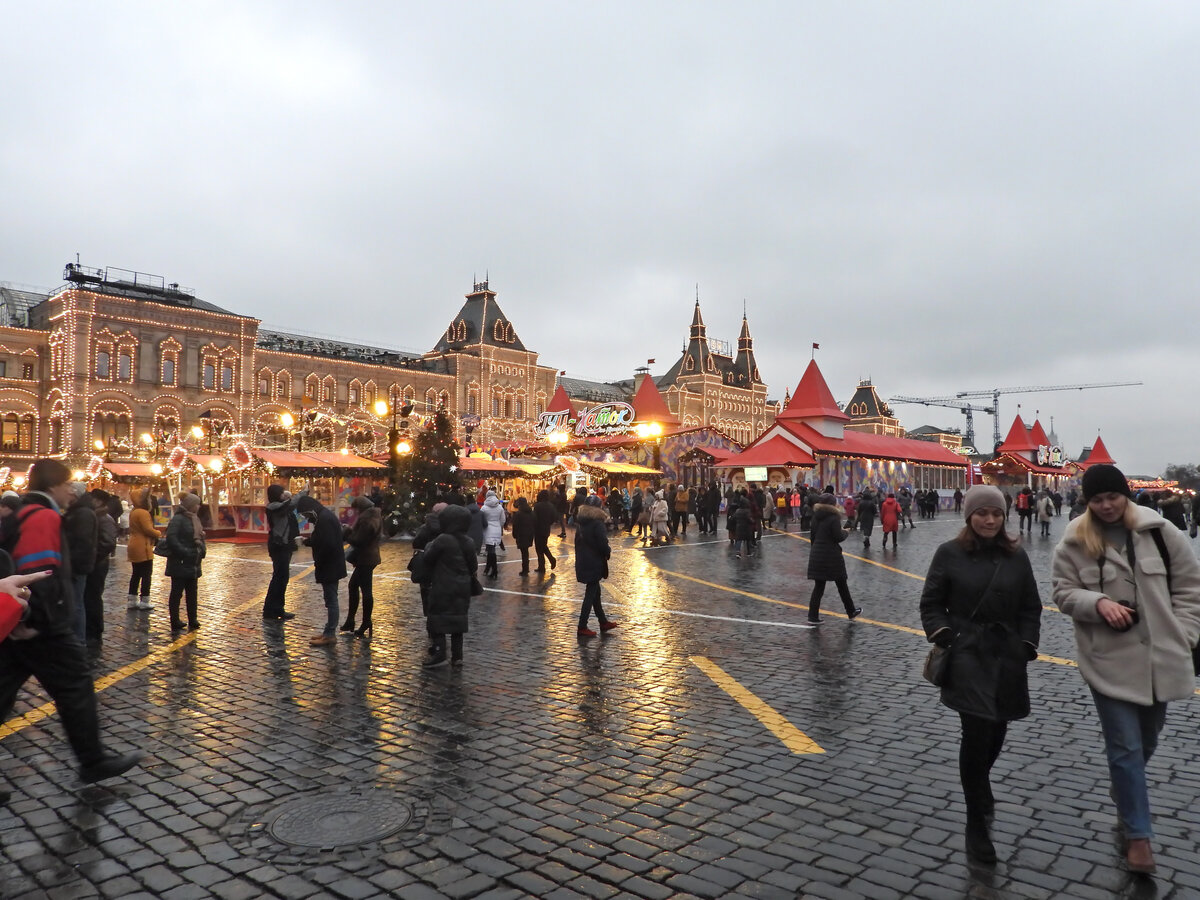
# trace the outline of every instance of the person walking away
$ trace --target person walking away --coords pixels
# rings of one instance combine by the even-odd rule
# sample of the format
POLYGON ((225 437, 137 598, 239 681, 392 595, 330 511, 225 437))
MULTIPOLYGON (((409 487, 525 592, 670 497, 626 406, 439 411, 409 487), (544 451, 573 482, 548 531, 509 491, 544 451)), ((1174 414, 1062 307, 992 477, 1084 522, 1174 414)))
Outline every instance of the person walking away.
POLYGON ((858 526, 863 538, 863 549, 869 549, 870 539, 872 535, 877 511, 877 506, 873 493, 868 489, 864 489, 857 507, 857 514, 858 526))
POLYGON ((342 527, 335 513, 311 497, 307 496, 298 499, 296 509, 313 523, 313 529, 304 542, 311 548, 314 567, 314 580, 321 585, 327 616, 322 634, 310 638, 310 646, 326 646, 335 644, 339 618, 339 582, 347 576, 346 562, 342 538, 342 527))
POLYGON ((644 526, 639 521, 643 508, 643 504, 642 493, 640 487, 635 487, 631 495, 629 514, 628 532, 632 534, 635 526, 638 526, 638 537, 642 537, 644 532, 644 526))
POLYGON ((1031 489, 1027 486, 1021 489, 1015 500, 1015 504, 1019 519, 1019 530, 1023 535, 1027 528, 1031 537, 1032 531, 1032 518, 1034 502, 1031 489))
POLYGON ((625 511, 625 505, 623 496, 619 490, 614 489, 609 492, 606 502, 609 515, 609 525, 614 532, 619 530, 625 511))
POLYGON ((846 497, 843 503, 843 506, 846 518, 846 523, 849 530, 854 530, 857 526, 857 499, 851 494, 846 497))
POLYGON ((86 485, 81 482, 72 482, 73 498, 63 517, 63 524, 66 531, 66 543, 71 555, 71 571, 73 579, 75 622, 75 632, 81 643, 86 640, 86 614, 85 593, 87 577, 94 567, 99 536, 99 527, 93 501, 86 495, 86 485))
POLYGON ((916 528, 911 516, 911 509, 913 501, 913 497, 911 491, 906 487, 902 487, 897 495, 897 499, 900 510, 900 520, 901 528, 905 527, 906 522, 908 528, 916 528))
POLYGON ((296 505, 300 498, 307 496, 307 490, 303 490, 294 496, 278 484, 270 484, 267 489, 266 517, 268 528, 267 546, 272 565, 272 575, 264 600, 262 615, 263 620, 288 621, 296 615, 285 610, 286 591, 290 582, 290 568, 292 556, 297 546, 300 535, 299 523, 296 516, 296 505))
POLYGON ((1003 747, 1008 722, 1026 717, 1031 712, 1026 670, 1029 662, 1036 658, 1040 632, 1041 601, 1030 561, 1020 543, 1004 531, 1004 495, 992 485, 974 485, 966 493, 963 506, 965 526, 956 537, 938 547, 930 564, 920 602, 920 614, 927 639, 950 653, 948 672, 941 687, 940 702, 959 713, 961 728, 959 769, 966 807, 965 849, 970 858, 989 865, 997 859, 990 831, 995 805, 989 774, 1003 747))
MULTIPOLYGON (((469 523, 467 533, 468 538, 475 544, 477 555, 484 553, 484 538, 486 525, 480 504, 471 500, 464 505, 469 517, 469 523)), ((486 500, 486 492, 483 499, 486 500)))
POLYGON ((428 669, 445 667, 448 663, 457 667, 463 664, 464 634, 468 631, 470 602, 478 561, 478 550, 466 533, 470 522, 469 511, 460 506, 447 506, 438 513, 440 532, 423 550, 423 567, 429 576, 429 598, 427 616, 427 628, 433 639, 433 647, 421 666, 428 669), (446 652, 446 636, 450 635, 450 657, 446 652))
POLYGON ((566 529, 566 522, 569 503, 568 502, 565 484, 560 483, 554 493, 553 499, 559 518, 559 523, 560 531, 559 538, 564 540, 567 536, 566 529))
POLYGON ((556 558, 548 548, 548 540, 555 524, 562 520, 557 506, 552 499, 549 491, 543 490, 537 494, 537 501, 533 506, 534 520, 534 543, 538 560, 538 565, 535 571, 542 574, 545 570, 547 560, 552 571, 556 565, 556 558))
POLYGON ((788 518, 790 522, 800 524, 802 520, 802 511, 804 503, 804 492, 802 487, 798 486, 795 489, 790 491, 787 496, 788 506, 788 518))
POLYGON ((347 618, 339 630, 352 633, 357 637, 370 637, 373 632, 373 572, 381 562, 380 543, 382 532, 382 513, 366 495, 355 497, 350 506, 359 512, 353 525, 343 529, 343 541, 351 546, 346 555, 346 561, 352 565, 354 570, 348 581, 348 605, 347 618), (360 627, 355 631, 355 619, 361 594, 363 614, 360 627))
POLYGON ((1173 492, 1168 491, 1163 493, 1159 508, 1162 517, 1182 531, 1186 531, 1188 527, 1181 497, 1173 492))
POLYGON ((499 499, 494 491, 488 490, 481 511, 483 522, 483 541, 486 551, 486 561, 483 575, 498 578, 497 546, 501 543, 506 515, 499 499))
POLYGON ((605 515, 596 498, 588 498, 585 505, 581 506, 576 516, 575 563, 577 581, 586 586, 578 620, 577 634, 581 638, 595 637, 597 633, 588 627, 590 615, 594 610, 601 633, 606 633, 617 627, 618 623, 608 620, 602 607, 600 581, 608 577, 608 562, 611 552, 604 523, 605 515))
POLYGON ((1013 499, 1010 493, 1007 490, 1003 491, 1005 506, 1005 522, 1009 521, 1011 508, 1013 504, 1013 499))
POLYGON ((841 514, 831 493, 826 493, 818 496, 814 504, 811 536, 811 547, 806 576, 814 582, 805 628, 815 628, 821 623, 820 607, 826 583, 831 580, 835 583, 849 620, 853 620, 862 612, 862 608, 854 605, 849 589, 844 559, 840 545, 848 536, 848 527, 843 527, 841 514))
POLYGON ((412 543, 414 554, 409 566, 413 581, 418 584, 422 606, 422 614, 426 620, 426 628, 429 641, 428 653, 430 657, 436 655, 437 637, 430 624, 429 597, 431 585, 432 573, 424 563, 424 551, 441 532, 440 523, 440 514, 450 505, 459 506, 456 503, 441 501, 434 504, 426 515, 423 523, 414 536, 412 543))
MULTIPOLYGON (((10 552, 19 577, 2 580, 0 586, 29 605, 26 616, 0 644, 0 722, 8 718, 21 688, 32 674, 54 702, 85 784, 120 775, 139 763, 144 754, 137 751, 120 755, 106 749, 101 739, 95 692, 83 645, 74 635, 74 590, 62 510, 74 497, 69 468, 58 460, 41 459, 32 464, 10 552)), ((0 803, 8 799, 8 793, 0 791, 0 803)))
POLYGON ((955 504, 955 513, 960 514, 962 510, 962 505, 964 494, 960 488, 956 488, 953 495, 953 499, 955 504))
POLYGON ((654 503, 651 509, 650 520, 652 538, 651 545, 656 546, 667 543, 669 539, 669 519, 670 515, 668 505, 663 491, 659 490, 655 495, 654 503))
POLYGON ((200 497, 193 493, 186 493, 180 496, 178 505, 168 524, 165 536, 167 553, 165 573, 171 580, 168 607, 171 631, 195 630, 200 627, 198 620, 198 580, 202 575, 202 561, 206 554, 205 532, 201 525, 198 511, 201 505, 200 497), (183 598, 188 619, 186 625, 180 617, 180 602, 183 598))
POLYGON ((753 544, 754 530, 754 519, 751 509, 751 504, 745 500, 739 500, 731 519, 734 529, 734 541, 735 557, 741 559, 744 551, 748 555, 753 544))
POLYGON ((154 553, 160 534, 154 524, 150 510, 151 492, 148 487, 133 494, 133 505, 129 518, 129 536, 125 552, 131 567, 127 605, 128 610, 149 610, 154 607, 149 601, 154 561, 154 553))
POLYGON ((117 546, 117 524, 110 511, 111 496, 104 490, 93 490, 86 495, 94 505, 98 528, 95 555, 91 572, 86 576, 84 596, 85 618, 85 636, 88 641, 100 641, 104 631, 104 615, 103 594, 110 567, 110 559, 117 546))
POLYGON ((1036 503, 1036 513, 1041 529, 1041 537, 1049 537, 1050 533, 1050 521, 1054 513, 1053 502, 1048 492, 1043 489, 1039 494, 1036 503))
POLYGON ((897 537, 901 515, 901 510, 895 494, 889 493, 880 505, 879 512, 881 526, 883 534, 883 549, 887 547, 889 533, 891 537, 893 550, 898 550, 897 537))
POLYGON ((521 555, 522 566, 519 575, 524 576, 529 575, 530 547, 534 544, 535 530, 535 515, 525 496, 516 498, 512 524, 512 536, 521 555))
POLYGON ((691 492, 686 485, 680 485, 675 494, 674 503, 674 520, 673 533, 682 533, 685 537, 689 521, 689 508, 691 501, 691 492))
POLYGON ((1170 701, 1191 699, 1195 686, 1193 650, 1200 638, 1200 566, 1188 540, 1153 511, 1130 503, 1130 488, 1122 472, 1112 465, 1097 465, 1085 470, 1081 487, 1087 510, 1067 525, 1053 558, 1051 579, 1054 603, 1072 619, 1077 645, 1078 670, 1091 691, 1102 730, 1111 781, 1110 795, 1115 802, 1126 842, 1126 863, 1131 872, 1154 872, 1152 821, 1145 768, 1155 752, 1170 701))

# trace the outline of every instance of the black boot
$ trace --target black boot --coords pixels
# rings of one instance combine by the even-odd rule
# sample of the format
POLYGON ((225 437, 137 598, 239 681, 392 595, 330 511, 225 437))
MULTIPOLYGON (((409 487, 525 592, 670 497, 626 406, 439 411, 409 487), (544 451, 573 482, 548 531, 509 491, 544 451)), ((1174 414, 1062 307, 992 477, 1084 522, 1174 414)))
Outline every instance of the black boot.
POLYGON ((994 864, 997 860, 995 849, 991 839, 988 821, 984 813, 968 813, 965 837, 965 846, 968 857, 977 862, 987 864, 994 864))
POLYGON ((344 632, 351 632, 355 631, 355 625, 353 617, 348 617, 346 621, 340 626, 339 631, 344 632))

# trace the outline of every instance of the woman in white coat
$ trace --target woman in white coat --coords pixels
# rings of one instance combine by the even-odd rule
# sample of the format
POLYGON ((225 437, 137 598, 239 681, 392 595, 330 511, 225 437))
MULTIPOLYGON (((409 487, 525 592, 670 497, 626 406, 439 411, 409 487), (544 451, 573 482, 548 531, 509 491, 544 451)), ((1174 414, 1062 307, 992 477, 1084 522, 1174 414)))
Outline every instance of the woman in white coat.
POLYGON ((1200 636, 1200 564, 1185 536, 1153 510, 1132 504, 1126 477, 1114 466, 1099 465, 1088 468, 1081 483, 1088 510, 1068 524, 1053 560, 1053 598, 1058 607, 1072 618, 1078 647, 1078 667, 1093 696, 1104 737, 1113 796, 1126 839, 1126 860, 1130 871, 1148 873, 1155 870, 1151 841, 1153 836, 1145 768, 1154 751, 1165 720, 1167 701, 1190 698, 1196 686, 1192 650, 1200 636))
POLYGON ((488 490, 481 511, 484 524, 483 542, 487 552, 484 576, 498 577, 498 567, 496 549, 502 543, 503 529, 507 516, 503 505, 493 490, 488 490))

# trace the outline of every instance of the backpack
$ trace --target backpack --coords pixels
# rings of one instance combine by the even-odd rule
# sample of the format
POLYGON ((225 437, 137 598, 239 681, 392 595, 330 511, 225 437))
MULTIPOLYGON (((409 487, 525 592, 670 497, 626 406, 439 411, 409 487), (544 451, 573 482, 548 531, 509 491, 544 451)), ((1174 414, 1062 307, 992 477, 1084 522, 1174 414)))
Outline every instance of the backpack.
POLYGON ((1029 494, 1023 492, 1018 494, 1015 503, 1018 510, 1025 510, 1029 509, 1029 494))

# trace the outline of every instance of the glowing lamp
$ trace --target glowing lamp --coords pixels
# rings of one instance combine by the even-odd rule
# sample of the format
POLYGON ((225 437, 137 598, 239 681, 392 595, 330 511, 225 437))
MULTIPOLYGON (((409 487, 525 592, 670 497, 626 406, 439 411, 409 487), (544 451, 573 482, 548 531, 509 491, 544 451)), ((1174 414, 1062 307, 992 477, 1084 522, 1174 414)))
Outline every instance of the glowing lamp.
POLYGON ((72 480, 78 482, 83 481, 85 477, 83 470, 74 470, 72 474, 72 480))
POLYGON ((344 447, 339 452, 343 455, 349 455, 349 449, 344 447))
POLYGON ((163 473, 163 466, 159 463, 156 462, 151 465, 150 470, 153 475, 157 476, 161 476, 163 473))
POLYGON ((17 474, 12 476, 12 483, 14 487, 19 488, 24 486, 26 482, 25 476, 17 474))
POLYGON ((209 467, 212 472, 217 473, 222 471, 224 467, 224 463, 222 459, 218 458, 213 460, 209 463, 209 467))
POLYGON ((202 428, 198 425, 194 425, 191 429, 191 433, 194 438, 200 439, 204 437, 204 432, 202 428))
POLYGON ((94 446, 96 450, 101 451, 105 450, 105 442, 101 439, 97 438, 94 442, 94 446))
POLYGON ((396 452, 401 455, 406 455, 412 452, 412 445, 407 441, 400 441, 396 446, 396 452))
POLYGON ((289 412, 285 412, 280 415, 280 423, 286 428, 292 428, 295 424, 295 419, 289 412))
POLYGON ((149 445, 153 443, 153 436, 147 432, 142 434, 140 438, 142 443, 149 445))
POLYGON ((377 400, 374 404, 374 411, 378 416, 382 417, 387 415, 389 411, 389 406, 387 402, 383 400, 377 400))

